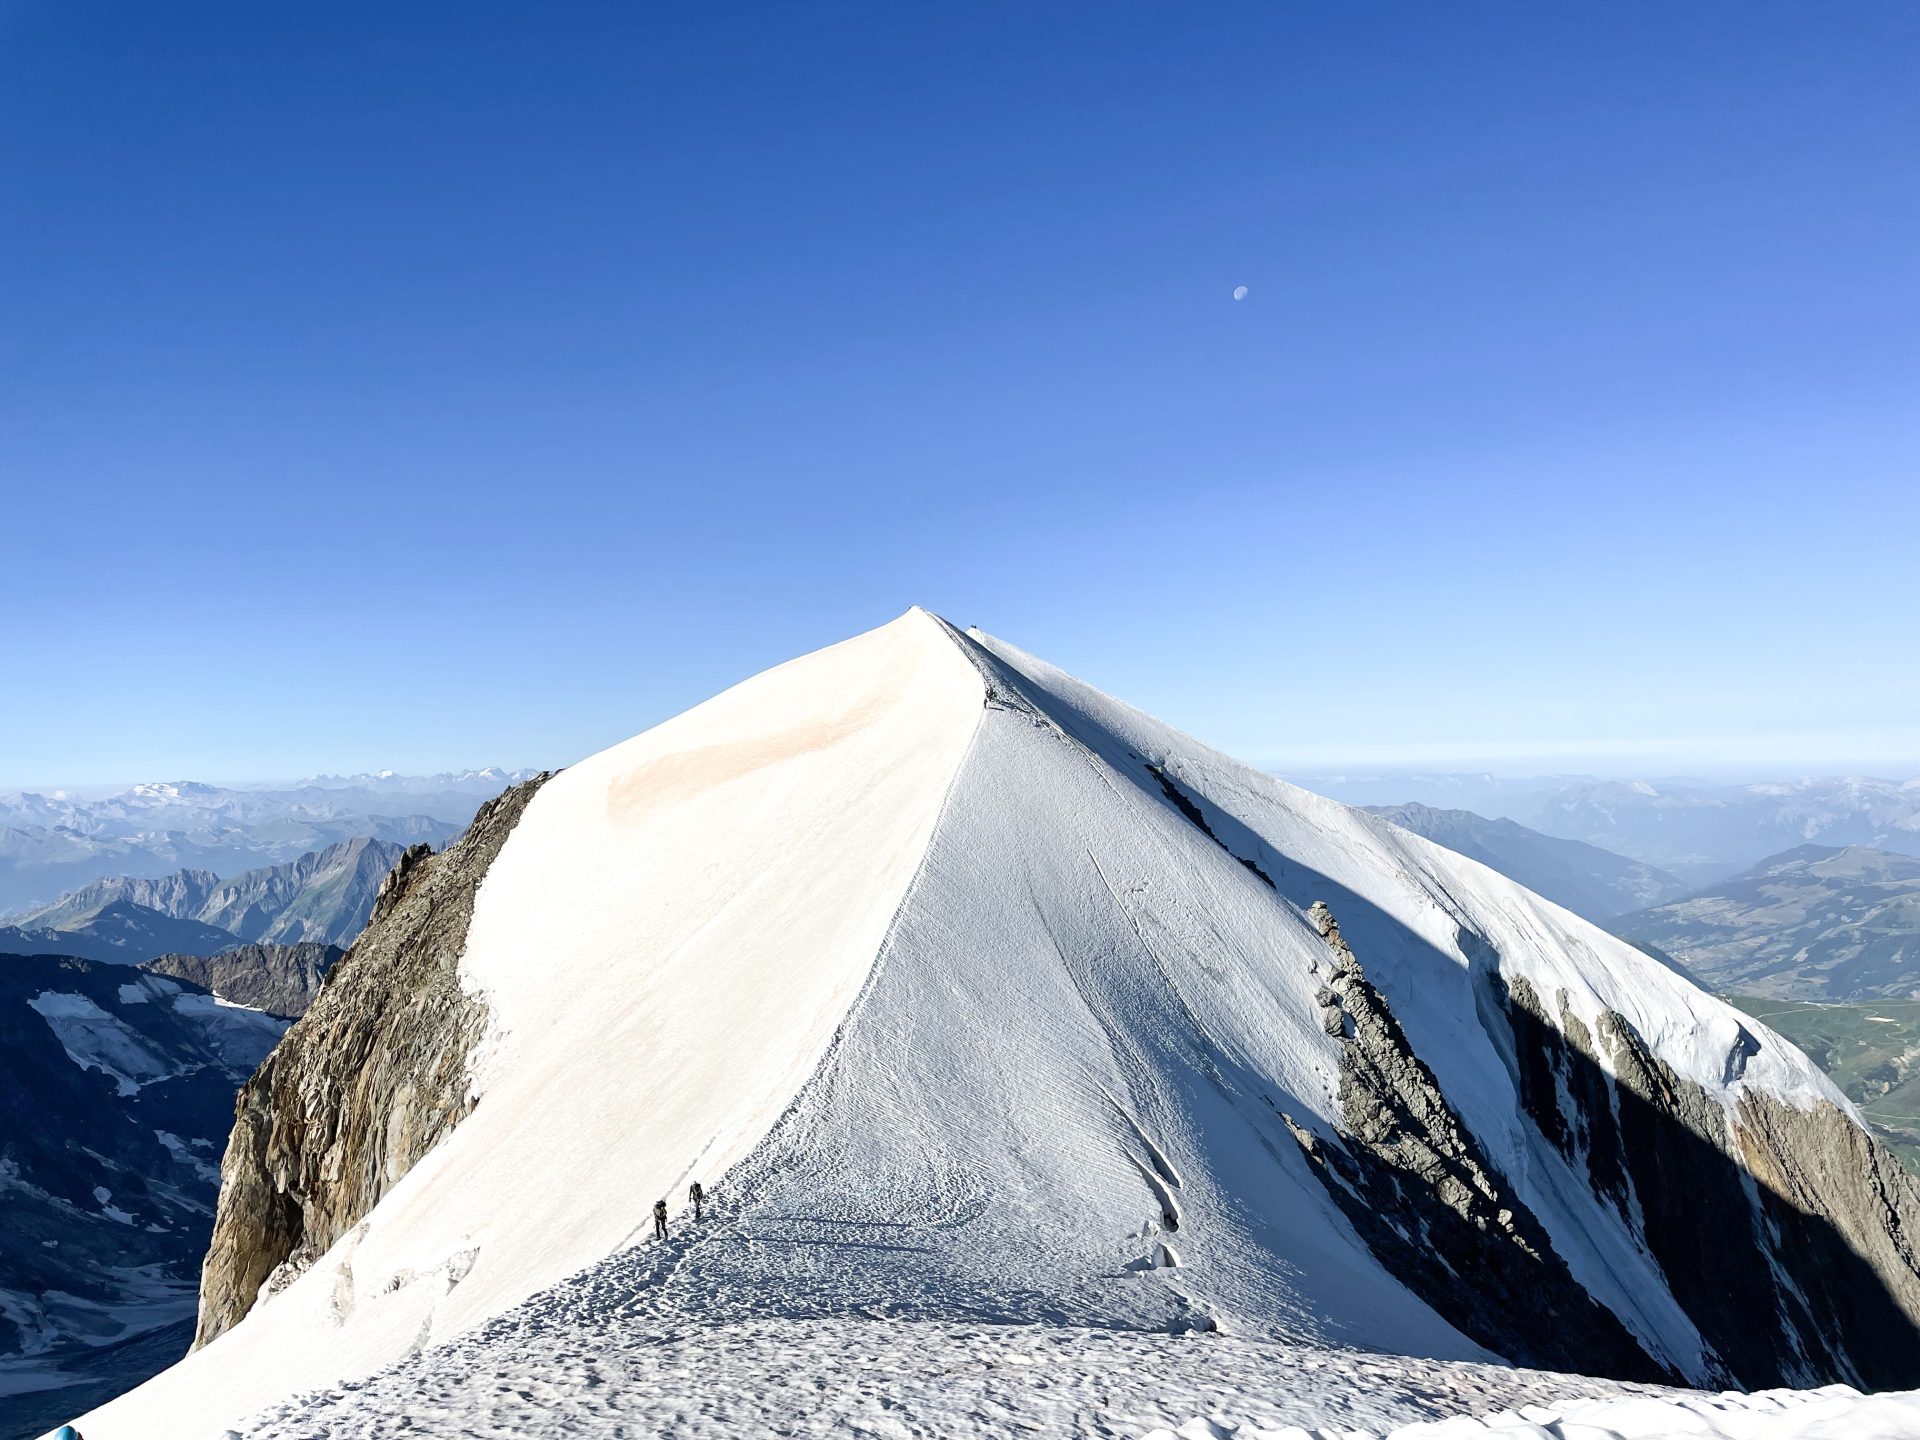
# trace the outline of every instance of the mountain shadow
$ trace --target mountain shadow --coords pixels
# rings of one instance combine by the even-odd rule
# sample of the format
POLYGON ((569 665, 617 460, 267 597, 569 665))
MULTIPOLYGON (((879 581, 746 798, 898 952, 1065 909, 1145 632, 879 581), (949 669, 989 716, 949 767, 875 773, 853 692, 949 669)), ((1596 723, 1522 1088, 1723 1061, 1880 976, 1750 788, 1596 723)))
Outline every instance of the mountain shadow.
MULTIPOLYGON (((1754 1089, 1733 1109, 1661 1060, 1625 1017, 1608 1009, 1593 1030, 1574 1013, 1565 992, 1543 998, 1525 977, 1504 975, 1496 946, 1465 927, 1459 933, 1480 1022, 1510 1074, 1526 1123, 1552 1148, 1657 1266, 1700 1340, 1704 1373, 1694 1373, 1577 1285, 1548 1233, 1450 1103, 1363 966, 1390 955, 1398 966, 1458 966, 1459 962, 1359 895, 1311 868, 1281 857, 1234 815, 1140 759, 1136 783, 1159 790, 1185 817, 1242 862, 1263 861, 1260 877, 1303 908, 1328 944, 1328 971, 1318 999, 1330 1033, 1342 1039, 1340 1090, 1346 1129, 1331 1143, 1281 1116, 1335 1203, 1385 1268, 1464 1334, 1515 1363, 1639 1380, 1737 1385, 1747 1389, 1844 1383, 1875 1390, 1920 1385, 1920 1268, 1909 1239, 1920 1232, 1920 1187, 1888 1150, 1830 1102, 1799 1109, 1754 1089), (1340 930, 1366 937, 1359 954, 1340 930)), ((1743 1027, 1725 1061, 1730 1084, 1766 1041, 1743 1027)))

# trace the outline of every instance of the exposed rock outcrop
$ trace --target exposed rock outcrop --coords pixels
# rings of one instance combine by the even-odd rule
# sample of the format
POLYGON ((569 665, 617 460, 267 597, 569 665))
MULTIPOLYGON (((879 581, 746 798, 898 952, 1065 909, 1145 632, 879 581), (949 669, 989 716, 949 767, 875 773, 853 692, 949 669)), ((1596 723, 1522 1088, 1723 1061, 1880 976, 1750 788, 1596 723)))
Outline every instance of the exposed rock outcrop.
POLYGON ((405 851, 380 888, 368 927, 324 982, 310 1009, 242 1090, 225 1159, 213 1238, 203 1271, 196 1346, 205 1344, 244 1318, 261 1294, 302 1269, 361 1219, 471 1108, 468 1057, 487 1025, 485 1007, 461 990, 458 969, 479 884, 538 787, 550 776, 542 774, 486 804, 464 836, 437 856, 421 845, 405 851))
POLYGON ((1411 1047, 1385 999, 1369 980, 1326 905, 1317 901, 1307 914, 1331 950, 1331 976, 1316 995, 1327 1033, 1343 1038, 1339 1093, 1347 1133, 1325 1145, 1288 1122, 1330 1195, 1387 1270, 1463 1333, 1519 1364, 1641 1380, 1674 1381, 1680 1378, 1651 1358, 1614 1314, 1590 1297, 1571 1274, 1541 1225, 1488 1160, 1411 1047))
POLYGON ((222 999, 291 1020, 305 1014, 330 968, 345 954, 336 946, 313 942, 293 944, 254 944, 236 947, 213 956, 165 955, 143 963, 140 968, 158 974, 184 979, 209 990, 222 999))
MULTIPOLYGON (((1708 1368, 1716 1382, 1751 1387, 1843 1381, 1880 1390, 1920 1381, 1920 1187, 1866 1131, 1833 1105, 1792 1106, 1759 1091, 1746 1092, 1734 1111, 1660 1059, 1624 1017, 1609 1009, 1588 1025, 1561 992, 1549 1003, 1524 976, 1506 977, 1485 942, 1463 934, 1462 947, 1481 958, 1482 1018, 1511 1067, 1524 1114, 1654 1259, 1705 1346, 1708 1368)), ((1464 1333, 1519 1362, 1641 1379, 1661 1373, 1623 1326, 1574 1282, 1540 1226, 1488 1164, 1420 1061, 1322 903, 1308 913, 1332 951, 1332 973, 1316 996, 1328 1034, 1343 1037, 1340 1095, 1348 1132, 1331 1145, 1295 1129, 1332 1195, 1383 1264, 1464 1333)), ((1763 1042, 1741 1027, 1725 1059, 1725 1081, 1734 1083, 1763 1042)))
POLYGON ((1274 880, 1258 862, 1248 856, 1237 853, 1216 831, 1201 807, 1160 764, 1149 764, 1146 768, 1158 783, 1164 795, 1184 817, 1217 845, 1235 858, 1237 862, 1271 889, 1275 888, 1274 880))
MULTIPOLYGON (((1485 977, 1511 1028, 1517 1086, 1528 1117, 1640 1238, 1709 1348, 1724 1381, 1745 1386, 1827 1383, 1837 1377, 1872 1390, 1910 1386, 1920 1377, 1920 1274, 1912 1246, 1920 1228, 1920 1190, 1889 1152, 1840 1110, 1825 1103, 1800 1110, 1759 1092, 1746 1092, 1733 1113, 1657 1057, 1623 1016, 1606 1010, 1592 1030, 1576 1017, 1562 993, 1553 1010, 1524 977, 1504 978, 1495 970, 1485 977)), ((1760 1042, 1744 1028, 1727 1061, 1730 1082, 1760 1042)))

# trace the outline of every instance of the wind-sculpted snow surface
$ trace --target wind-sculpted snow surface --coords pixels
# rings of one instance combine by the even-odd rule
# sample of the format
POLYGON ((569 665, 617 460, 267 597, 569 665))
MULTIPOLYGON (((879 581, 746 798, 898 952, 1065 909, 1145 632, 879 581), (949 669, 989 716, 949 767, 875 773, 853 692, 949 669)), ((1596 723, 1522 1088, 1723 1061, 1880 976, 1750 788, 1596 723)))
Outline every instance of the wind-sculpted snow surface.
MULTIPOLYGON (((1405 1377, 1498 1360, 1698 1385, 1920 1381, 1920 1282, 1905 1238, 1920 1228, 1920 1201, 1801 1054, 1632 948, 1463 857, 1233 762, 1007 645, 914 611, 892 625, 762 675, 548 782, 529 803, 478 890, 458 977, 486 1021, 468 1061, 471 1111, 406 1173, 383 1176, 368 1214, 328 1213, 331 1245, 278 1293, 224 1295, 242 1324, 81 1427, 94 1439, 197 1437, 267 1406, 296 1434, 360 1434, 327 1421, 293 1393, 353 1381, 420 1350, 374 1388, 430 1373, 465 1395, 522 1348, 662 1343, 711 1327, 850 1323, 1140 1335, 1394 1352, 1405 1377), (697 1178, 725 1200, 698 1230, 653 1243, 647 1211, 697 1178)), ((306 1205, 267 1169, 257 1198, 221 1210, 244 1254, 247 1210, 306 1205)), ((444 1434, 524 1433, 507 1415, 448 1402, 444 1434)), ((1474 1405, 1396 1411, 1395 1424, 1474 1405)), ((351 958, 327 990, 356 984, 351 958)))
MULTIPOLYGON (((1920 1391, 1865 1396, 1845 1385, 1809 1391, 1781 1390, 1672 1395, 1560 1397, 1546 1403, 1526 1403, 1480 1415, 1462 1414, 1435 1421, 1418 1421, 1390 1430, 1385 1440, 1687 1440, 1920 1440, 1920 1391)), ((1195 1416, 1174 1427, 1149 1430, 1140 1440, 1374 1440, 1368 1432, 1332 1427, 1303 1428, 1238 1418, 1245 1410, 1231 1404, 1213 1413, 1195 1416)))

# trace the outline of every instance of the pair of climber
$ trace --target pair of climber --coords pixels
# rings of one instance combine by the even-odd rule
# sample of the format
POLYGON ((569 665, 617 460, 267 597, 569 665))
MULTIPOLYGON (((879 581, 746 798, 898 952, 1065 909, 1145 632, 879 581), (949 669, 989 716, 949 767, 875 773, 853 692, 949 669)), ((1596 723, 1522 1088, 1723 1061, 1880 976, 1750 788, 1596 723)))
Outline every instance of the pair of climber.
MULTIPOLYGON (((653 1214, 656 1239, 664 1240, 667 1235, 668 1206, 665 1199, 657 1200, 653 1210, 653 1214)), ((690 1185, 688 1193, 695 1223, 701 1220, 702 1204, 705 1197, 701 1184, 697 1180, 690 1185)))

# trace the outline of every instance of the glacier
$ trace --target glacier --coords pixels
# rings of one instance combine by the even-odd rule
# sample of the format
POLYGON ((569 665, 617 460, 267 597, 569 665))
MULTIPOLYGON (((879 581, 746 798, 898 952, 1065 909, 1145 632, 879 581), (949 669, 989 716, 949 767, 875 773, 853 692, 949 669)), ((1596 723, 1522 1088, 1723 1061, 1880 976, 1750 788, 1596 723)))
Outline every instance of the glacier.
MULTIPOLYGON (((90 1439, 366 1433, 410 1394, 428 1433, 544 1433, 505 1393, 544 1394, 554 1433, 602 1433, 617 1420, 682 1434, 657 1370, 673 1349, 819 1346, 822 1394, 880 1364, 932 1397, 984 1347, 1042 1346, 1061 1385, 1095 1385, 1061 1347, 1209 1376, 1206 1412, 1176 1413, 1195 1387, 1168 1374, 1137 1422, 1251 1435, 1311 1418, 1287 1410, 1301 1369, 1377 1377, 1378 1402, 1347 1415, 1366 1434, 1514 1404, 1638 1404, 1615 1434, 1690 1387, 1881 1386, 1912 1356, 1920 1286, 1897 1232, 1911 1202, 1839 1092, 1793 1047, 1631 947, 1468 859, 1231 760, 1007 643, 915 609, 891 624, 760 675, 541 784, 477 882, 457 979, 486 1022, 468 1058, 466 1109, 417 1163, 375 1177, 376 1203, 277 1275, 181 1363, 80 1421, 90 1439), (634 1409, 554 1383, 596 1365, 622 1367, 634 1409), (676 1203, 696 1179, 715 1199, 698 1228, 676 1203), (645 1238, 659 1196, 676 1204, 667 1245, 645 1238)), ((226 1159, 222 1225, 277 1182, 234 1146, 226 1159)), ((1780 1417, 1847 1403, 1851 1390, 1770 1402, 1780 1417)), ((326 990, 374 984, 349 955, 326 990)), ((751 1368, 702 1382, 751 1391, 751 1368)), ((1729 1425, 1762 1411, 1728 1399, 1729 1425)))

